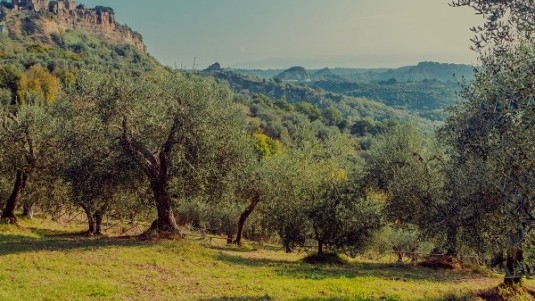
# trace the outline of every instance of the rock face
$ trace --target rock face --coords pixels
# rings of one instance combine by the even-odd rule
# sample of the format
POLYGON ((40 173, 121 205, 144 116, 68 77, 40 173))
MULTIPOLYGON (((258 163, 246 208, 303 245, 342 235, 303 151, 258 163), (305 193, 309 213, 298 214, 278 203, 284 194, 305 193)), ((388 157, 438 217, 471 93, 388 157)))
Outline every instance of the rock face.
POLYGON ((140 34, 134 31, 129 27, 116 22, 114 13, 112 9, 98 6, 94 9, 88 9, 82 6, 76 6, 76 2, 65 0, 52 1, 44 0, 12 0, 12 7, 8 9, 0 4, 0 11, 4 12, 1 19, 12 20, 11 24, 6 24, 10 31, 20 32, 25 25, 17 24, 21 22, 20 14, 32 14, 38 18, 40 22, 35 22, 32 26, 24 28, 24 31, 29 32, 38 40, 46 42, 51 33, 60 33, 70 30, 78 30, 99 37, 112 43, 121 44, 129 44, 141 52, 146 53, 146 47, 140 34), (55 15, 52 19, 48 14, 51 13, 55 15))
POLYGON ((141 52, 146 53, 146 47, 142 40, 142 36, 138 33, 133 31, 128 27, 117 23, 113 14, 109 12, 80 9, 74 10, 65 10, 58 12, 56 21, 63 30, 70 29, 74 29, 86 32, 103 38, 112 42, 130 44, 141 52))

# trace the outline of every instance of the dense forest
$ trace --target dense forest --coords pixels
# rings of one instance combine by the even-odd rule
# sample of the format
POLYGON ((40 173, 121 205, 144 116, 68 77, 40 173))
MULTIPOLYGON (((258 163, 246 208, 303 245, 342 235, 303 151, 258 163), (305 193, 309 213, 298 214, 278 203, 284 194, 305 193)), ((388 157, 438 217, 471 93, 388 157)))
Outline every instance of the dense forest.
POLYGON ((67 215, 82 213, 88 238, 105 233, 106 221, 143 225, 139 239, 183 239, 188 230, 220 236, 229 244, 245 247, 245 240, 277 244, 289 253, 311 245, 316 255, 307 258, 313 263, 330 260, 342 254, 353 257, 366 253, 378 256, 394 251, 400 262, 421 253, 436 255, 425 259, 425 264, 447 266, 462 265, 465 258, 489 269, 503 267, 504 285, 520 289, 522 278, 532 274, 535 255, 533 236, 535 185, 535 47, 533 36, 535 12, 529 1, 459 1, 454 6, 470 6, 487 18, 473 42, 481 63, 471 74, 466 66, 423 63, 414 68, 361 72, 321 70, 309 75, 303 68, 294 68, 265 79, 213 66, 203 71, 178 70, 161 65, 156 59, 130 45, 114 43, 80 30, 52 33, 45 41, 34 34, 52 16, 47 12, 21 12, 10 16, 7 7, 2 8, 11 19, 20 18, 26 26, 0 34, 0 202, 2 224, 14 226, 36 217, 58 221, 67 215), (445 80, 454 69, 470 80, 461 84, 445 80))

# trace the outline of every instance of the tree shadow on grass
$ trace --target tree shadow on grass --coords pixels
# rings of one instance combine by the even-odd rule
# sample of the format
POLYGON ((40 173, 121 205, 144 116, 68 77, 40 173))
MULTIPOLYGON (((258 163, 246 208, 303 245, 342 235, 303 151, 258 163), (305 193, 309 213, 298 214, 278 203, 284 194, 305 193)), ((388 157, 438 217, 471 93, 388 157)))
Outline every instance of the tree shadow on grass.
POLYGON ((36 234, 43 237, 58 238, 75 238, 83 236, 86 233, 81 231, 80 232, 76 232, 65 230, 53 230, 34 227, 25 227, 24 229, 34 234, 36 234))
POLYGON ((235 265, 242 265, 252 267, 269 266, 275 268, 278 275, 298 279, 306 279, 319 280, 333 278, 365 278, 370 277, 381 278, 385 280, 405 282, 422 280, 431 281, 456 281, 482 277, 483 276, 467 272, 458 272, 443 270, 435 270, 421 267, 412 264, 364 263, 350 263, 346 265, 316 265, 293 261, 277 260, 262 258, 249 258, 231 254, 221 253, 216 256, 218 260, 235 265))
POLYGON ((275 300, 270 297, 271 296, 266 295, 264 296, 251 296, 231 297, 217 297, 211 298, 201 299, 198 301, 268 301, 275 300))
POLYGON ((282 267, 277 271, 280 276, 290 277, 298 279, 308 279, 319 280, 331 278, 365 278, 370 277, 381 278, 385 280, 404 282, 409 281, 417 281, 421 280, 434 281, 454 280, 455 276, 461 279, 462 275, 457 275, 443 271, 439 271, 418 267, 413 265, 401 264, 369 263, 353 263, 341 266, 329 265, 296 264, 282 267))
MULTIPOLYGON (((294 301, 400 301, 405 300, 397 296, 393 295, 392 296, 370 297, 365 296, 359 297, 323 297, 325 298, 317 297, 311 297, 292 299, 294 301)), ((463 301, 474 300, 474 294, 458 295, 449 295, 447 294, 441 297, 426 297, 415 300, 422 301, 463 301)))
POLYGON ((121 239, 101 237, 93 238, 82 237, 81 235, 74 235, 72 233, 58 233, 58 235, 47 237, 32 237, 21 235, 0 234, 0 257, 8 255, 30 252, 45 251, 59 251, 86 250, 113 247, 133 247, 145 245, 147 244, 137 239, 121 239))
MULTIPOLYGON (((401 301, 400 297, 392 296, 385 296, 376 298, 372 297, 363 296, 361 297, 309 297, 290 299, 296 301, 401 301)), ((213 298, 199 299, 199 301, 265 301, 276 300, 267 295, 266 296, 258 297, 242 296, 244 297, 217 297, 213 298)), ((445 296, 442 298, 433 298, 431 299, 427 298, 421 301, 442 301, 447 300, 451 301, 460 300, 469 300, 471 295, 456 297, 458 296, 445 296)))
POLYGON ((206 245, 206 247, 212 249, 220 251, 245 252, 243 253, 254 252, 261 250, 272 251, 279 251, 284 250, 280 247, 264 244, 266 245, 256 244, 247 244, 244 246, 238 246, 233 244, 231 245, 206 245))
POLYGON ((263 258, 250 258, 238 256, 235 256, 221 252, 216 256, 216 259, 221 261, 235 265, 241 265, 253 267, 268 266, 277 266, 291 264, 295 264, 295 262, 284 260, 279 260, 263 258))
POLYGON ((207 248, 218 251, 225 251, 238 252, 249 253, 257 251, 256 249, 251 249, 235 246, 207 246, 207 248))

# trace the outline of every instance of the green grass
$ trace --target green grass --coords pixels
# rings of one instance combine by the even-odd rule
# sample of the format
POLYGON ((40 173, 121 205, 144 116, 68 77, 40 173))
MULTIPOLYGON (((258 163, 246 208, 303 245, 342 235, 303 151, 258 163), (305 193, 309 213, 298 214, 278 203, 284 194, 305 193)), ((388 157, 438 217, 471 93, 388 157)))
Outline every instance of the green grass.
POLYGON ((23 222, 21 228, 0 225, 0 300, 219 300, 436 300, 453 299, 469 295, 476 290, 489 288, 497 285, 501 279, 464 272, 435 271, 414 266, 361 261, 351 261, 346 265, 309 265, 301 262, 303 255, 289 254, 267 248, 241 249, 216 244, 216 240, 210 245, 203 245, 193 240, 169 241, 142 241, 135 239, 103 238, 86 238, 72 235, 81 229, 74 226, 65 227, 48 222, 23 222))

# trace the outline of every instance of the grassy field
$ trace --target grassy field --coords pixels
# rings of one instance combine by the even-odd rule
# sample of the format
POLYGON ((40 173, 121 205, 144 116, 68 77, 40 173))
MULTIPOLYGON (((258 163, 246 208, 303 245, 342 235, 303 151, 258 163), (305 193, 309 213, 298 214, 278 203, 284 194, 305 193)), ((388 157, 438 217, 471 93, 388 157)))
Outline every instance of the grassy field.
POLYGON ((142 241, 135 239, 103 238, 86 238, 73 235, 81 229, 73 226, 66 231, 65 227, 48 222, 36 221, 31 222, 23 221, 20 228, 9 226, 0 226, 0 300, 214 300, 457 300, 461 300, 475 291, 496 286, 501 278, 466 272, 437 271, 410 265, 381 263, 356 260, 345 266, 318 266, 301 263, 302 255, 288 254, 267 248, 245 249, 192 240, 170 241, 142 241))

